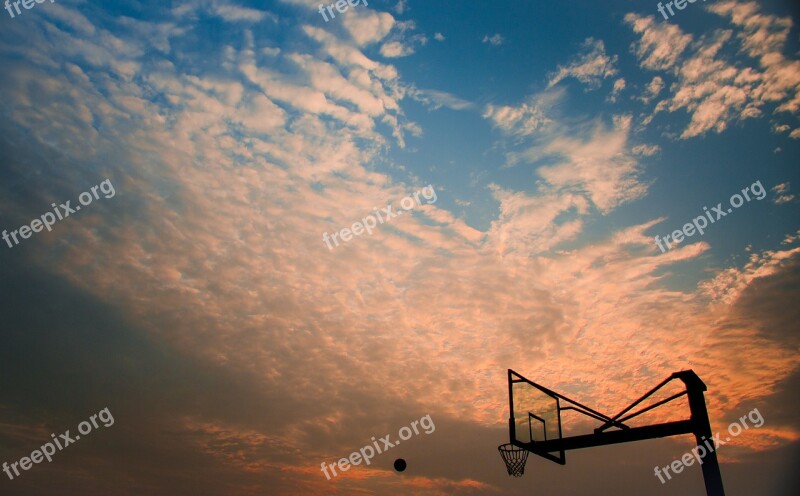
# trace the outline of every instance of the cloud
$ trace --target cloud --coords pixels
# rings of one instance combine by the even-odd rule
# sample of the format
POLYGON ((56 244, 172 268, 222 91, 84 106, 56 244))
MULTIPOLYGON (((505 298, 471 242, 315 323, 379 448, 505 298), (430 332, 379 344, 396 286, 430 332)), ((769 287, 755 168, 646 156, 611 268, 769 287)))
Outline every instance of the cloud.
POLYGON ((496 34, 495 34, 490 37, 489 35, 485 35, 482 40, 483 43, 490 43, 491 45, 498 46, 502 45, 504 41, 504 38, 498 33, 496 34))
POLYGON ((217 17, 231 23, 256 23, 266 19, 276 23, 278 22, 278 17, 273 13, 252 8, 239 6, 224 0, 200 0, 202 1, 186 2, 181 4, 171 9, 171 13, 176 22, 184 22, 188 20, 196 21, 200 13, 217 17))
POLYGON ((531 96, 519 107, 487 105, 483 115, 506 134, 521 140, 526 139, 534 142, 522 151, 508 152, 506 166, 515 166, 526 162, 537 166, 536 173, 545 181, 539 189, 543 192, 558 191, 564 194, 584 195, 604 215, 622 204, 641 198, 647 192, 647 185, 638 180, 640 172, 638 163, 634 155, 654 154, 660 149, 656 146, 639 145, 630 150, 628 143, 632 119, 630 115, 613 115, 613 125, 611 129, 597 119, 590 119, 581 125, 573 121, 567 126, 550 110, 564 97, 565 90, 550 90, 531 96))
POLYGON ((436 32, 434 35, 434 39, 438 41, 444 41, 445 39, 444 35, 442 33, 436 32))
POLYGON ((411 36, 407 41, 390 41, 381 46, 380 52, 384 57, 391 58, 395 58, 408 56, 414 54, 417 46, 421 46, 427 44, 427 39, 422 35, 411 36))
POLYGON ((353 10, 343 17, 342 23, 358 46, 363 47, 380 41, 385 38, 396 25, 396 21, 390 14, 382 12, 376 12, 369 10, 353 10))
POLYGON ((657 153, 661 150, 660 146, 656 145, 649 145, 641 144, 635 146, 631 149, 632 153, 636 155, 649 156, 655 155, 657 153))
MULTIPOLYGON (((691 35, 685 34, 673 23, 655 23, 652 17, 641 17, 636 14, 626 14, 625 19, 642 38, 631 46, 644 69, 665 71, 678 77, 670 87, 671 94, 657 104, 656 113, 664 110, 672 112, 685 108, 692 118, 679 137, 687 139, 711 132, 722 133, 732 122, 762 116, 764 105, 773 104, 776 111, 796 113, 800 108, 800 61, 786 59, 782 53, 791 23, 788 18, 760 14, 758 5, 754 2, 740 3, 727 1, 710 6, 709 11, 730 19, 734 29, 719 29, 693 42, 691 35), (735 40, 739 41, 739 50, 757 60, 758 64, 742 67, 729 61, 726 48, 734 44, 735 40)), ((646 103, 651 96, 645 96, 646 103)))
POLYGON ((423 46, 427 44, 428 40, 424 34, 408 35, 407 33, 414 30, 416 27, 415 21, 404 21, 396 24, 396 33, 391 36, 390 40, 385 43, 381 47, 380 52, 384 57, 391 58, 404 57, 415 53, 417 47, 423 46))
POLYGON ((639 170, 637 162, 628 151, 627 142, 630 129, 631 116, 620 116, 615 119, 614 127, 610 129, 599 123, 587 132, 585 137, 574 137, 558 136, 542 146, 532 148, 527 154, 532 155, 539 153, 552 156, 560 163, 540 167, 537 171, 548 183, 557 188, 569 191, 583 192, 603 214, 624 203, 643 197, 648 187, 638 181, 639 170))
POLYGON ((557 71, 549 75, 548 88, 552 87, 564 79, 570 77, 577 79, 591 88, 599 87, 602 80, 615 75, 617 71, 615 67, 617 56, 608 56, 605 52, 604 41, 588 38, 583 42, 582 53, 576 57, 566 66, 559 66, 557 71))
POLYGON ((153 46, 160 51, 167 53, 171 50, 170 37, 184 35, 184 30, 178 27, 173 23, 153 23, 141 21, 125 16, 121 16, 116 20, 119 24, 135 32, 140 36, 150 39, 153 46))
POLYGON ((754 281, 775 275, 781 272, 781 268, 786 264, 793 261, 800 252, 800 246, 783 251, 773 252, 766 252, 762 254, 752 254, 749 260, 742 269, 732 267, 721 271, 712 279, 700 283, 699 288, 714 301, 730 304, 738 300, 742 294, 754 281))
POLYGON ((618 78, 614 83, 613 87, 612 92, 607 99, 609 101, 613 103, 617 101, 617 98, 620 92, 626 88, 626 81, 622 78, 618 78))
POLYGON ((493 222, 489 234, 489 245, 504 255, 513 254, 538 254, 552 249, 563 242, 573 240, 580 234, 584 223, 577 217, 587 213, 588 203, 582 196, 570 194, 563 195, 554 193, 529 196, 523 193, 510 191, 493 184, 489 186, 496 200, 500 202, 500 214, 497 220, 493 222), (569 213, 573 213, 570 220, 554 222, 569 213))
POLYGON ((464 100, 446 92, 435 90, 430 90, 411 88, 408 93, 410 97, 426 105, 435 110, 441 108, 442 106, 450 108, 454 110, 463 110, 473 108, 474 104, 468 101, 464 100))
POLYGON ((524 136, 532 134, 547 124, 549 120, 541 109, 534 103, 524 103, 519 107, 501 106, 487 105, 483 117, 491 120, 495 126, 507 132, 524 136))
POLYGON ((642 94, 639 98, 643 103, 647 104, 655 98, 660 93, 664 86, 664 80, 659 76, 654 76, 650 83, 649 82, 647 86, 643 95, 642 94))
POLYGON ((769 65, 781 60, 770 60, 784 48, 793 23, 791 19, 762 14, 759 5, 755 2, 740 2, 728 0, 709 6, 709 11, 725 17, 729 17, 733 24, 743 28, 737 35, 742 42, 742 50, 753 56, 768 58, 761 60, 762 65, 769 65))
MULTIPOLYGON (((0 433, 19 454, 48 432, 60 432, 93 411, 97 397, 107 398, 118 422, 101 442, 87 444, 38 482, 47 492, 113 494, 122 479, 153 494, 320 494, 332 489, 318 468, 429 412, 438 423, 436 435, 411 439, 407 445, 419 471, 407 484, 425 492, 466 494, 501 487, 503 472, 482 462, 468 445, 486 445, 506 428, 507 404, 502 398, 507 367, 534 372, 551 386, 603 411, 612 411, 675 370, 694 367, 715 394, 708 397, 713 420, 780 387, 796 367, 795 337, 766 334, 780 316, 769 305, 792 302, 791 270, 800 252, 789 245, 759 253, 744 268, 722 266, 698 287, 671 285, 670 268, 699 259, 710 247, 701 241, 658 255, 648 232, 663 218, 586 234, 597 216, 645 193, 634 154, 650 150, 646 144, 629 147, 631 116, 564 124, 548 105, 563 89, 529 97, 518 105, 487 105, 484 117, 505 134, 534 141, 525 158, 534 161, 544 153, 553 161, 539 168, 535 189, 491 183, 488 192, 497 209, 488 229, 477 229, 447 210, 444 189, 439 200, 331 253, 320 237, 418 189, 416 183, 376 170, 374 163, 415 124, 405 120, 402 104, 413 88, 394 67, 369 58, 349 31, 343 38, 311 24, 291 31, 290 49, 275 51, 269 33, 253 29, 219 46, 196 36, 192 27, 210 21, 202 10, 173 37, 141 37, 134 27, 108 38, 93 11, 78 39, 67 27, 9 23, 13 39, 24 29, 26 43, 3 56, 2 88, 13 109, 0 120, 3 173, 14 178, 41 171, 18 185, 0 181, 0 207, 10 225, 20 225, 44 205, 71 197, 99 176, 112 178, 118 193, 113 201, 72 218, 18 250, 6 250, 0 271, 10 291, 1 308, 8 324, 0 354, 4 395, 0 413, 0 433), (21 373, 19 363, 42 363, 33 373, 21 373), (190 43, 196 51, 169 48, 190 43), (100 467, 87 479, 85 467, 100 467)), ((396 477, 377 465, 336 481, 346 493, 401 494, 396 477)), ((465 105, 449 92, 420 90, 433 104, 465 105)), ((795 431, 776 429, 769 438, 786 444, 795 431)))
POLYGON ((641 61, 642 67, 653 70, 667 70, 674 66, 682 53, 692 40, 691 35, 683 33, 676 24, 656 22, 653 16, 643 17, 633 13, 628 13, 624 19, 631 26, 634 32, 641 35, 640 41, 632 44, 631 49, 641 61))
POLYGON ((393 58, 404 57, 413 54, 415 51, 414 47, 398 41, 391 41, 393 42, 388 42, 382 45, 380 51, 381 55, 388 58, 393 58))
POLYGON ((395 5, 393 9, 396 13, 401 15, 406 11, 408 10, 407 0, 399 0, 397 4, 395 5))
POLYGON ((794 199, 794 195, 789 194, 790 186, 790 182, 786 182, 777 185, 770 189, 775 193, 775 197, 772 200, 774 204, 781 204, 790 202, 794 199))
POLYGON ((741 72, 726 62, 716 57, 722 47, 730 38, 730 32, 719 31, 712 40, 701 40, 698 51, 683 64, 679 72, 681 80, 675 87, 674 94, 671 98, 660 103, 660 107, 673 111, 684 108, 691 112, 691 121, 681 135, 682 139, 700 135, 710 130, 721 132, 727 128, 729 122, 736 117, 747 118, 759 115, 758 105, 748 105, 748 93, 752 91, 747 72, 741 72))
POLYGON ((277 16, 271 13, 255 9, 237 6, 236 5, 214 2, 213 10, 216 14, 225 20, 231 22, 259 22, 265 18, 268 18, 277 23, 277 16))
POLYGON ((276 56, 280 54, 281 52, 280 48, 274 47, 263 47, 261 50, 262 53, 269 56, 276 56))
MULTIPOLYGON (((393 132, 393 137, 397 140, 400 147, 406 146, 402 130, 406 127, 404 122, 399 122, 405 119, 399 111, 399 101, 403 96, 405 91, 397 81, 398 77, 396 69, 392 66, 379 63, 368 58, 362 52, 321 29, 309 26, 305 26, 304 32, 311 38, 321 43, 323 51, 335 61, 337 66, 348 73, 348 79, 354 87, 364 89, 374 93, 387 111, 379 121, 389 125, 393 132)), ((372 127, 362 116, 352 115, 347 118, 352 123, 361 123, 362 127, 372 127)), ((299 95, 303 95, 307 91, 299 86, 291 90, 299 95)), ((256 72, 254 64, 248 64, 246 75, 256 72)), ((310 102, 301 97, 297 104, 308 106, 310 102)), ((346 109, 335 109, 336 114, 347 115, 346 109)), ((382 137, 371 133, 376 142, 381 143, 382 137)), ((263 84, 268 84, 270 78, 265 78, 263 84)), ((264 74, 272 74, 267 69, 264 74)), ((316 103, 323 103, 318 98, 316 103)))
POLYGON ((75 31, 84 35, 90 36, 95 35, 96 28, 84 15, 77 11, 65 7, 57 3, 42 11, 44 15, 58 21, 71 28, 75 31))
POLYGON ((500 129, 505 133, 519 137, 531 136, 545 128, 553 120, 547 116, 551 108, 564 97, 563 91, 555 90, 531 96, 519 106, 495 105, 489 104, 485 107, 483 118, 491 121, 493 126, 500 129))
POLYGON ((772 129, 774 133, 779 134, 777 133, 782 133, 790 130, 792 128, 788 125, 784 124, 782 125, 774 124, 772 129))
POLYGON ((740 49, 758 60, 763 72, 763 84, 757 86, 753 89, 755 93, 754 98, 759 104, 763 101, 779 103, 776 111, 796 113, 800 110, 800 60, 787 60, 782 53, 785 48, 792 26, 792 18, 767 15, 759 12, 760 6, 755 2, 740 3, 729 1, 709 6, 710 11, 729 18, 733 24, 742 29, 737 35, 742 44, 740 49))

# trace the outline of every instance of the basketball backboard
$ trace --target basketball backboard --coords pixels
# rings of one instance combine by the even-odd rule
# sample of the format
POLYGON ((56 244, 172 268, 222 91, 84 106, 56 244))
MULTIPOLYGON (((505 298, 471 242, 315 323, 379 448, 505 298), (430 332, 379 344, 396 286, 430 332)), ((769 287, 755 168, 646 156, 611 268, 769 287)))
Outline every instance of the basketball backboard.
MULTIPOLYGON (((528 451, 560 464, 566 464, 564 451, 688 434, 693 434, 699 448, 712 436, 704 395, 707 388, 694 371, 686 370, 675 372, 645 394, 612 417, 607 416, 568 397, 541 386, 508 368, 510 443, 501 444, 498 448, 509 474, 516 477, 523 476, 528 451), (631 426, 628 421, 684 396, 688 399, 690 418, 647 425, 631 426), (601 423, 588 434, 573 434, 563 437, 561 415, 564 410, 590 417, 601 423), (681 380, 685 386, 684 390, 657 401, 650 398, 673 380, 681 380), (647 399, 652 403, 646 406, 641 406, 647 399)), ((701 463, 706 491, 709 496, 725 496, 716 453, 712 449, 701 463)))
POLYGON ((565 455, 563 450, 554 452, 539 452, 534 446, 538 442, 562 439, 561 420, 561 410, 558 396, 553 392, 531 381, 509 369, 508 373, 509 391, 509 409, 510 413, 509 426, 511 443, 559 464, 565 464, 565 455))

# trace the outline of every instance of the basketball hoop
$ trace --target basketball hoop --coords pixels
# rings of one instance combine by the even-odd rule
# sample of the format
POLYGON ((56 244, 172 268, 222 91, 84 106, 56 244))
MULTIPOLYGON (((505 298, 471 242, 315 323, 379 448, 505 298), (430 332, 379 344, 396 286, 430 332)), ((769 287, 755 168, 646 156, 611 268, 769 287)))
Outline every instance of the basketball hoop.
POLYGON ((524 474, 524 470, 529 451, 507 443, 499 446, 498 449, 506 465, 509 476, 520 477, 524 474))

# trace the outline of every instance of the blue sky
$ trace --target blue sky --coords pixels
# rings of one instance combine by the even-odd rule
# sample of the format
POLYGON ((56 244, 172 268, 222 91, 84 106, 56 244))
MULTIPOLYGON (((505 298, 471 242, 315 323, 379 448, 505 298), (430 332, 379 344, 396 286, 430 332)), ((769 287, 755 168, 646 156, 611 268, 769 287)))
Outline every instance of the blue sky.
MULTIPOLYGON (((610 414, 676 370, 693 368, 708 385, 707 401, 714 431, 758 407, 766 423, 739 436, 720 457, 728 494, 785 494, 797 455, 798 262, 800 235, 800 70, 797 8, 790 1, 696 1, 665 21, 653 2, 435 1, 399 0, 362 2, 325 23, 316 0, 251 1, 213 0, 93 2, 58 0, 0 16, 0 229, 9 240, 0 242, 1 303, 0 390, 0 461, 12 462, 106 406, 117 422, 16 480, 0 474, 3 494, 143 494, 528 494, 534 487, 560 494, 593 494, 599 485, 613 494, 687 494, 702 487, 699 469, 661 485, 652 473, 690 448, 690 439, 677 438, 575 453, 565 468, 529 460, 541 478, 510 480, 497 457, 496 446, 507 440, 507 367, 610 414), (437 429, 330 481, 320 472, 320 462, 335 460, 428 414, 437 429), (758 182, 764 193, 663 253, 655 243, 714 207, 758 182), (67 200, 83 209, 39 232, 31 222, 67 200), (362 234, 355 225, 390 204, 403 213, 362 234), (78 196, 107 180, 116 193, 84 204, 78 196), (425 191, 436 193, 402 210, 401 199, 425 191), (397 456, 410 462, 403 475, 391 469, 397 456)), ((651 421, 685 416, 681 405, 651 421)), ((565 421, 573 432, 589 427, 576 420, 565 421)))

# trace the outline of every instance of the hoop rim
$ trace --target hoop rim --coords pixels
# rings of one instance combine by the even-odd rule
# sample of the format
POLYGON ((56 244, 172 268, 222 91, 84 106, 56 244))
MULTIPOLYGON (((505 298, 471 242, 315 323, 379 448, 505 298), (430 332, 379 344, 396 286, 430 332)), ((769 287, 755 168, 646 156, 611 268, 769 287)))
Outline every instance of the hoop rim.
POLYGON ((498 446, 498 450, 508 452, 525 451, 529 451, 524 448, 522 448, 512 443, 504 443, 498 446))

